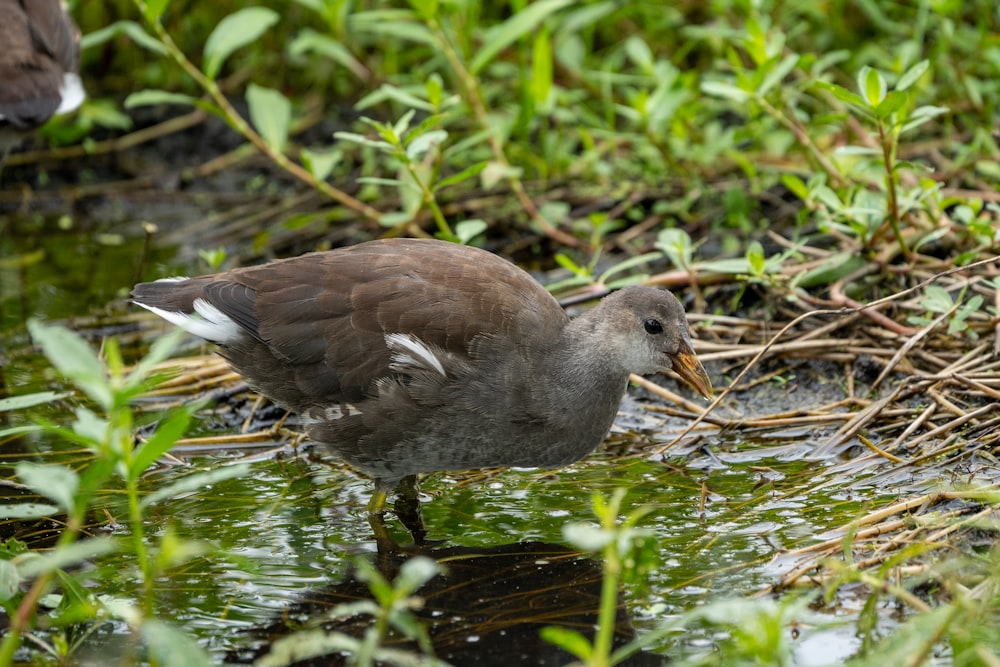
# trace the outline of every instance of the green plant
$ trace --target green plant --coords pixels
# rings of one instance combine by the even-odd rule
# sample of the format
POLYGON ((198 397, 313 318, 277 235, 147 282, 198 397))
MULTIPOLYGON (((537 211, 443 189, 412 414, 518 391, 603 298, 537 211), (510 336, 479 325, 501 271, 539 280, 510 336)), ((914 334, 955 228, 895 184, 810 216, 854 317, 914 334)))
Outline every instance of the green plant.
MULTIPOLYGON (((153 582, 168 569, 212 550, 208 544, 180 539, 168 526, 151 552, 146 533, 146 511, 154 504, 199 486, 246 474, 245 464, 193 474, 148 494, 139 489, 142 474, 181 437, 196 405, 181 409, 164 419, 140 447, 134 442, 134 415, 129 403, 157 382, 152 368, 167 357, 179 338, 175 334, 158 339, 144 359, 131 370, 125 368, 115 340, 106 341, 101 359, 76 333, 30 320, 28 329, 53 366, 97 407, 77 406, 74 420, 68 428, 52 422, 1 429, 0 438, 38 432, 87 449, 90 456, 79 470, 60 464, 17 463, 15 470, 20 483, 48 502, 0 505, 0 518, 16 520, 65 515, 64 526, 54 548, 46 554, 32 551, 22 544, 7 544, 0 565, 0 599, 12 621, 0 644, 0 665, 9 665, 24 636, 32 632, 42 605, 52 606, 56 626, 112 616, 126 621, 139 633, 154 662, 164 664, 181 655, 192 665, 209 665, 209 657, 190 638, 155 618, 156 590, 153 582), (72 565, 120 552, 130 552, 138 565, 138 604, 120 598, 99 600, 83 583, 89 572, 69 573, 72 565), (98 492, 115 479, 124 484, 128 513, 127 536, 85 537, 83 531, 88 514, 97 502, 98 492), (62 592, 54 598, 48 594, 58 584, 62 592)), ((44 392, 2 400, 0 410, 25 409, 38 404, 69 397, 70 393, 44 392)), ((51 643, 32 633, 33 640, 54 655, 63 655, 70 647, 61 645, 55 633, 51 643)))
POLYGON ((348 664, 360 667, 370 667, 375 664, 439 666, 446 667, 447 663, 434 659, 432 645, 425 630, 412 611, 421 605, 422 601, 414 595, 424 584, 443 570, 435 560, 420 555, 406 560, 395 579, 389 582, 367 559, 355 559, 355 565, 358 577, 368 585, 375 600, 363 600, 337 605, 326 613, 323 618, 312 621, 311 625, 359 615, 371 616, 373 621, 361 639, 338 632, 329 632, 320 628, 305 628, 272 643, 269 653, 254 663, 260 667, 283 667, 295 662, 336 652, 346 652, 350 656, 348 664), (423 655, 382 647, 390 628, 417 642, 423 655))
POLYGON ((279 91, 254 84, 247 86, 246 99, 253 126, 239 114, 218 86, 217 78, 224 63, 235 51, 255 41, 280 18, 276 12, 264 7, 252 7, 239 10, 223 18, 205 41, 202 68, 196 67, 176 44, 161 23, 161 17, 169 2, 165 0, 150 3, 135 0, 135 4, 153 33, 152 37, 133 23, 109 27, 101 37, 107 39, 122 29, 140 45, 156 54, 169 56, 208 96, 207 100, 178 93, 149 89, 132 94, 126 101, 126 108, 155 104, 178 104, 195 106, 220 117, 279 167, 324 195, 370 219, 378 219, 380 214, 376 210, 325 181, 337 161, 335 152, 312 151, 304 153, 302 164, 293 161, 286 153, 293 118, 291 102, 279 91))
MULTIPOLYGON (((480 162, 448 178, 440 179, 440 147, 449 135, 442 127, 442 117, 435 112, 411 130, 411 125, 415 112, 411 109, 399 121, 390 125, 366 118, 361 119, 377 132, 380 138, 374 141, 356 133, 339 132, 335 136, 339 139, 374 148, 388 155, 397 162, 402 173, 397 179, 367 177, 357 179, 361 183, 393 186, 399 190, 403 210, 381 216, 380 223, 386 226, 395 227, 410 224, 425 207, 430 211, 438 228, 437 237, 447 240, 466 243, 485 230, 486 223, 480 220, 466 220, 456 224, 454 231, 444 216, 436 198, 436 191, 474 177, 487 167, 486 162, 480 162)), ((428 84, 429 98, 436 103, 433 111, 438 111, 440 103, 440 82, 433 78, 428 84)))
POLYGON ((588 523, 569 523, 563 526, 564 537, 575 547, 587 552, 601 553, 603 575, 596 633, 592 641, 575 630, 551 625, 542 630, 542 637, 574 655, 588 667, 604 667, 619 663, 640 648, 639 644, 628 645, 613 651, 612 641, 616 624, 619 588, 622 583, 638 584, 655 564, 656 552, 651 531, 638 527, 638 523, 652 509, 644 506, 634 509, 620 519, 626 490, 618 488, 609 499, 600 494, 593 495, 592 508, 599 522, 598 526, 588 523))
POLYGON ((901 170, 911 166, 898 160, 899 140, 902 135, 918 128, 934 118, 948 112, 944 107, 925 105, 914 107, 907 92, 929 69, 930 61, 924 60, 913 65, 900 76, 891 91, 883 74, 872 68, 862 66, 857 75, 857 86, 859 93, 854 93, 836 84, 820 81, 817 85, 848 106, 863 119, 874 127, 877 151, 867 146, 851 147, 850 155, 873 155, 880 161, 885 173, 882 191, 887 201, 874 201, 869 198, 865 206, 885 212, 866 224, 866 247, 871 247, 887 224, 891 228, 901 251, 909 257, 910 251, 901 229, 904 218, 937 190, 938 186, 932 183, 918 182, 915 187, 901 191, 901 170))
POLYGON ((928 285, 920 302, 923 307, 930 313, 932 317, 920 316, 912 316, 907 319, 910 323, 920 326, 929 326, 934 324, 936 319, 948 319, 947 335, 953 335, 963 333, 971 339, 975 340, 979 337, 975 331, 969 328, 968 319, 982 308, 984 300, 981 295, 975 294, 963 304, 963 297, 954 300, 946 289, 937 285, 928 285))

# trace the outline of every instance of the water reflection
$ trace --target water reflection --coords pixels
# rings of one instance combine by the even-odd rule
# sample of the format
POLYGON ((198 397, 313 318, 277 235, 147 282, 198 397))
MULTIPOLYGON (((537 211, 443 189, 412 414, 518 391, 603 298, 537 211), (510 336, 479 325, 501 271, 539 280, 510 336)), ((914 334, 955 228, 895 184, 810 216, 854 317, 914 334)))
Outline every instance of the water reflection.
MULTIPOLYGON (((372 559, 384 576, 392 579, 406 560, 418 554, 435 559, 446 571, 431 580, 418 593, 425 603, 416 613, 427 629, 436 657, 457 666, 564 665, 573 661, 573 656, 539 638, 539 632, 544 626, 555 625, 573 629, 592 639, 597 618, 602 576, 600 563, 562 545, 532 541, 484 547, 422 545, 405 548, 389 548, 385 543, 372 559)), ((370 598, 367 585, 350 572, 341 583, 309 592, 277 620, 251 633, 259 648, 230 656, 231 661, 247 663, 267 653, 269 644, 303 627, 316 627, 361 638, 372 622, 366 615, 323 621, 334 606, 370 598)), ((636 636, 622 599, 619 598, 613 646, 620 647, 636 636)), ((639 667, 664 664, 664 657, 640 652, 621 664, 639 667)), ((345 664, 346 657, 328 655, 294 662, 298 667, 345 664)), ((416 651, 416 644, 401 637, 392 635, 385 646, 416 651)))

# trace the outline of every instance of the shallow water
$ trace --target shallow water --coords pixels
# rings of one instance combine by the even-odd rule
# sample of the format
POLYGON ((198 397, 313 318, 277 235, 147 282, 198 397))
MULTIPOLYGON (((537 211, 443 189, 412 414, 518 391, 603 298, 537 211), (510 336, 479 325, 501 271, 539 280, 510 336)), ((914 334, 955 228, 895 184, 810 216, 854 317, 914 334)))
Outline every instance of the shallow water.
MULTIPOLYGON (((621 638, 655 629, 679 613, 718 598, 748 596, 764 588, 792 565, 779 557, 782 550, 807 545, 868 509, 896 498, 899 488, 865 483, 870 473, 828 475, 828 463, 808 459, 808 453, 826 431, 703 437, 695 447, 679 448, 664 457, 647 455, 684 425, 678 420, 663 421, 631 400, 621 423, 642 424, 642 433, 614 437, 614 447, 559 471, 510 470, 480 475, 433 475, 422 482, 421 506, 429 544, 422 549, 380 554, 364 509, 372 486, 345 469, 312 460, 306 453, 283 449, 278 455, 233 449, 185 457, 185 463, 148 473, 143 490, 151 491, 197 469, 217 467, 245 456, 253 459, 250 476, 217 484, 155 506, 148 517, 151 544, 170 525, 185 539, 206 541, 217 551, 178 567, 156 583, 156 614, 197 637, 220 660, 248 659, 256 648, 285 632, 283 619, 303 620, 338 602, 357 599, 366 590, 350 578, 354 558, 369 558, 391 575, 405 558, 418 551, 450 564, 449 573, 422 591, 428 602, 421 615, 430 626, 439 656, 458 664, 563 664, 567 659, 537 641, 537 629, 552 623, 587 630, 594 622, 600 578, 600 561, 574 552, 562 534, 565 523, 592 521, 591 494, 627 487, 626 507, 651 506, 642 524, 654 533, 660 564, 641 586, 628 586, 623 593, 619 620, 621 638)), ((144 242, 136 236, 103 235, 42 219, 9 224, 8 231, 27 225, 28 235, 5 235, 1 255, 5 386, 12 395, 47 388, 56 380, 36 352, 28 348, 24 322, 29 315, 63 321, 96 343, 109 332, 136 339, 152 320, 121 324, 125 292, 135 279, 144 242)), ((798 665, 835 664, 854 652, 858 642, 849 626, 802 632, 796 640, 798 665)), ((127 627, 108 621, 88 641, 77 663, 98 664, 129 644, 127 627)), ((31 442, 29 453, 19 453, 7 442, 0 451, 3 478, 12 478, 11 464, 24 457, 81 461, 84 454, 67 452, 67 444, 44 439, 31 442)), ((101 593, 132 598, 137 590, 130 557, 120 556, 95 580, 101 593)), ((664 639, 657 650, 677 658, 712 649, 713 634, 695 629, 664 639)), ((109 518, 128 516, 121 493, 107 490, 96 529, 123 533, 109 518)), ((409 535, 390 514, 388 532, 400 545, 408 545, 409 535)), ((206 408, 198 428, 205 432, 225 423, 206 408)), ((801 405, 812 399, 802 388, 787 400, 801 405)), ((849 620, 856 611, 846 600, 840 611, 849 620)), ((636 664, 658 664, 658 657, 637 657, 636 664)), ((170 249, 159 249, 147 261, 170 256, 170 249)), ((769 400, 784 400, 779 390, 769 400)))

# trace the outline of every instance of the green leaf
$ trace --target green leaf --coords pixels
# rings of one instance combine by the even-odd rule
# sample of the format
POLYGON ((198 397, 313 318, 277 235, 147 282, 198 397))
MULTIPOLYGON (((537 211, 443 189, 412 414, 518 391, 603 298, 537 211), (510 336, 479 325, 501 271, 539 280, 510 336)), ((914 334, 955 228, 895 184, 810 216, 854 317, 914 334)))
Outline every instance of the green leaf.
POLYGON ((144 19, 149 23, 154 24, 158 22, 169 1, 170 0, 146 0, 143 10, 144 19))
POLYGON ((859 269, 866 264, 866 260, 855 253, 849 251, 833 255, 821 265, 795 277, 792 284, 806 288, 830 284, 835 282, 859 269))
POLYGON ((352 73, 356 77, 365 82, 371 77, 371 72, 342 44, 328 35, 306 28, 299 33, 289 44, 288 51, 291 56, 298 57, 308 54, 316 54, 328 58, 352 73))
POLYGON ((428 21, 436 19, 438 12, 438 0, 409 0, 409 4, 416 10, 418 14, 424 21, 428 21))
POLYGON ((470 64, 470 74, 477 74, 497 56, 505 48, 519 39, 539 29, 540 24, 548 17, 563 8, 573 4, 575 0, 543 0, 533 3, 518 12, 498 26, 489 30, 484 39, 483 43, 470 64))
POLYGON ((150 662, 161 667, 212 667, 215 663, 206 651, 187 633, 181 631, 171 625, 155 619, 149 619, 142 622, 140 634, 149 652, 150 662))
POLYGON ((390 9, 351 13, 348 17, 348 31, 352 34, 364 34, 384 37, 392 39, 414 41, 436 49, 438 45, 434 36, 426 26, 413 20, 412 12, 390 9), (403 16, 407 20, 400 20, 403 16))
POLYGON ((914 84, 923 74, 929 67, 929 60, 925 59, 915 64, 901 76, 896 85, 895 90, 900 91, 904 91, 914 84))
POLYGON ((587 269, 577 264, 572 258, 565 254, 561 253, 557 253, 554 257, 557 264, 575 274, 580 275, 587 275, 588 273, 587 269))
POLYGON ((786 173, 781 176, 781 180, 787 189, 799 199, 804 202, 808 200, 809 196, 808 188, 801 178, 793 174, 786 173))
POLYGON ((36 424, 29 424, 15 427, 0 429, 0 439, 10 438, 9 437, 21 435, 29 433, 37 433, 46 430, 46 427, 36 424))
POLYGON ((676 268, 687 271, 691 266, 693 251, 693 244, 689 235, 685 230, 677 228, 668 228, 663 230, 658 234, 655 246, 667 255, 676 268))
MULTIPOLYGON (((630 271, 634 268, 647 264, 660 258, 661 252, 650 252, 626 259, 613 265, 599 277, 598 282, 602 284, 608 284, 611 278, 617 274, 630 271)), ((623 282, 628 283, 635 283, 642 282, 645 276, 641 274, 636 274, 620 280, 616 284, 616 286, 623 282)))
POLYGON ((79 477, 74 471, 62 465, 50 464, 44 465, 23 461, 18 463, 15 469, 18 477, 26 485, 38 494, 54 501, 63 511, 72 512, 79 483, 79 477))
POLYGON ((879 156, 882 154, 880 150, 874 147, 869 146, 849 145, 842 146, 838 146, 834 151, 834 155, 839 157, 846 156, 879 156))
POLYGON ((613 532, 587 523, 568 523, 563 525, 562 530, 563 537, 575 547, 588 552, 595 552, 601 550, 607 545, 614 541, 615 536, 613 532))
POLYGON ((125 100, 124 107, 129 109, 144 106, 164 104, 172 104, 190 106, 196 105, 199 100, 189 95, 153 89, 146 89, 129 95, 125 100))
MULTIPOLYGON (((257 667, 284 667, 295 664, 302 664, 311 658, 325 657, 329 660, 332 653, 356 656, 360 653, 361 642, 353 637, 347 635, 320 629, 302 629, 271 642, 266 654, 257 659, 253 664, 257 667)), ((346 605, 338 605, 328 612, 332 618, 341 618, 363 613, 378 614, 378 609, 372 605, 364 605, 365 609, 358 609, 363 605, 355 604, 352 609, 341 611, 346 605), (374 607, 373 611, 367 611, 369 606, 374 607)))
MULTIPOLYGON (((186 334, 182 329, 176 329, 156 339, 145 356, 136 364, 127 379, 126 386, 131 388, 139 385, 152 374, 157 366, 170 357, 180 341, 186 334)), ((221 258, 225 257, 223 248, 221 258)), ((212 268, 218 268, 216 263, 212 268)))
POLYGON ((867 106, 874 108, 878 106, 886 96, 887 86, 885 79, 878 71, 865 65, 860 70, 857 76, 859 90, 863 93, 864 97, 867 101, 867 106))
POLYGON ((588 662, 593 655, 594 650, 587 638, 578 631, 559 626, 545 626, 540 631, 540 636, 543 640, 560 648, 579 658, 583 662, 588 662))
POLYGON ((536 36, 532 47, 532 69, 530 85, 530 89, 536 108, 541 109, 547 109, 549 97, 551 93, 553 81, 553 61, 551 36, 547 27, 543 26, 536 36))
POLYGON ((467 244, 485 231, 489 227, 485 220, 478 219, 468 219, 459 222, 455 225, 454 230, 459 242, 463 244, 467 244))
POLYGON ((384 125, 369 119, 362 120, 368 122, 379 131, 386 140, 391 142, 393 138, 399 141, 405 136, 409 129, 416 112, 414 109, 408 109, 393 126, 384 125))
POLYGON ((898 111, 908 100, 906 93, 896 90, 889 93, 875 109, 876 116, 883 119, 887 118, 898 111))
POLYGON ((129 479, 134 480, 139 478, 152 464, 173 447, 176 442, 182 437, 190 421, 193 406, 188 406, 178 410, 168 418, 159 424, 151 437, 137 450, 128 470, 129 479))
POLYGON ((837 99, 843 102, 847 103, 860 109, 868 109, 864 99, 858 95, 839 85, 824 81, 817 81, 815 85, 831 94, 837 99))
POLYGON ((111 538, 90 538, 59 547, 42 555, 37 552, 31 557, 19 562, 19 570, 23 578, 30 579, 45 573, 54 571, 88 561, 94 558, 114 552, 118 549, 118 540, 111 538))
POLYGON ((473 178, 486 168, 488 162, 480 162, 465 169, 458 173, 441 180, 436 183, 433 188, 435 192, 444 188, 461 182, 473 178))
POLYGON ((307 169, 313 177, 320 181, 326 180, 336 166, 341 160, 343 156, 343 152, 339 149, 335 149, 323 151, 314 151, 304 147, 300 152, 300 158, 307 169))
POLYGON ((5 602, 13 597, 18 592, 21 578, 15 565, 7 560, 0 560, 0 602, 5 602))
POLYGON ((707 94, 731 100, 738 103, 744 103, 751 97, 750 93, 732 84, 719 81, 703 81, 700 87, 701 91, 707 94))
POLYGON ((71 395, 69 392, 61 392, 46 391, 16 396, 0 399, 0 412, 22 410, 37 405, 54 402, 71 395))
POLYGON ((140 506, 144 509, 162 500, 168 499, 197 490, 203 487, 223 481, 248 475, 251 467, 245 463, 232 465, 196 473, 189 475, 158 489, 142 499, 140 506))
POLYGON ((598 23, 608 15, 618 9, 618 3, 612 0, 583 5, 568 12, 560 20, 558 28, 561 35, 578 32, 586 29, 593 25, 598 23))
POLYGON ((624 51, 632 62, 645 74, 649 74, 653 73, 654 59, 652 51, 646 41, 639 36, 635 35, 630 35, 626 40, 624 44, 624 51))
POLYGON ((126 114, 110 99, 97 99, 88 102, 81 115, 86 115, 87 119, 96 126, 112 129, 127 130, 132 128, 132 119, 126 114))
POLYGON ((72 424, 72 429, 75 435, 87 442, 92 446, 99 447, 107 438, 109 423, 91 410, 83 406, 78 406, 74 411, 75 418, 72 424))
POLYGON ((41 503, 19 503, 15 504, 0 505, 0 520, 31 520, 51 516, 59 513, 60 509, 53 505, 41 503))
POLYGON ((756 276, 762 276, 765 269, 766 259, 762 245, 757 241, 752 241, 746 251, 746 258, 752 274, 756 276))
POLYGON ((768 59, 768 41, 766 32, 759 21, 754 18, 749 18, 746 22, 746 27, 747 35, 743 43, 744 47, 756 65, 760 66, 768 59))
POLYGON ((789 54, 782 59, 774 66, 770 70, 756 91, 758 95, 764 95, 772 88, 783 80, 795 67, 799 60, 798 54, 789 54))
POLYGON ((713 272, 725 274, 747 274, 751 273, 750 266, 745 256, 718 260, 699 262, 698 267, 701 271, 713 272))
POLYGON ((80 622, 88 622, 94 620, 95 602, 95 595, 79 580, 62 570, 56 572, 61 590, 61 598, 60 607, 67 610, 57 619, 53 619, 53 625, 59 627, 66 627, 63 622, 75 614, 81 614, 75 617, 80 622))
POLYGON ((159 55, 167 55, 167 49, 162 43, 145 31, 143 27, 134 21, 118 21, 110 25, 84 35, 81 40, 81 49, 86 50, 100 45, 122 35, 126 36, 139 46, 159 55))
POLYGON ((412 188, 417 192, 419 192, 419 188, 411 182, 403 181, 398 179, 377 177, 358 177, 355 182, 361 184, 381 185, 399 188, 407 187, 412 188))
POLYGON ((416 162, 422 159, 425 154, 442 144, 448 138, 448 132, 444 130, 433 130, 419 135, 407 144, 406 153, 411 161, 416 162))
POLYGON ((374 565, 367 560, 360 557, 354 560, 354 564, 356 571, 355 575, 357 579, 365 583, 377 603, 384 608, 392 606, 395 600, 394 592, 391 584, 374 565))
POLYGON ((814 199, 827 207, 833 212, 839 212, 845 205, 833 189, 826 185, 819 185, 811 191, 814 199))
POLYGON ((103 366, 96 354, 80 336, 65 328, 43 324, 40 320, 30 319, 27 326, 33 340, 41 346, 45 355, 56 369, 105 409, 111 408, 114 401, 112 390, 106 378, 103 366))
POLYGON ((906 132, 920 126, 938 116, 948 113, 950 109, 946 107, 942 107, 927 105, 914 109, 909 115, 906 122, 901 128, 900 133, 906 132))
POLYGON ((396 211, 392 212, 388 212, 381 215, 378 220, 379 225, 389 228, 394 228, 400 225, 410 222, 412 219, 412 214, 405 211, 396 211))
POLYGON ((518 167, 496 161, 489 161, 480 174, 480 181, 483 187, 488 190, 491 189, 503 180, 513 178, 520 178, 522 170, 518 167))
POLYGON ((401 567, 398 574, 393 582, 393 586, 396 596, 400 598, 410 596, 418 590, 425 584, 439 574, 443 573, 445 568, 432 558, 417 555, 406 560, 401 567))
POLYGON ((283 152, 286 145, 291 125, 291 102, 282 94, 276 90, 259 86, 252 83, 247 87, 246 99, 249 107, 249 113, 252 123, 266 143, 277 152, 283 152))
POLYGON ((440 110, 444 101, 444 92, 443 81, 440 75, 435 72, 428 77, 425 83, 425 93, 433 111, 440 110))
POLYGON ((925 290, 924 298, 921 301, 921 305, 926 309, 935 313, 946 313, 953 307, 954 303, 948 291, 937 285, 929 285, 925 290))
POLYGON ((262 7, 248 7, 235 12, 223 18, 209 36, 205 44, 203 70, 208 78, 214 80, 217 76, 225 60, 236 50, 255 41, 272 25, 280 19, 278 13, 270 9, 262 7))
POLYGON ((394 147, 390 143, 383 141, 370 139, 366 136, 350 132, 337 132, 333 134, 336 139, 374 148, 384 151, 393 151, 394 147))
POLYGON ((437 109, 436 105, 392 84, 383 83, 379 88, 361 98, 354 104, 354 108, 359 111, 367 109, 384 103, 388 101, 395 101, 408 108, 421 110, 430 113, 435 113, 437 109))
POLYGON ((303 6, 321 15, 325 15, 325 0, 293 0, 298 4, 303 6))

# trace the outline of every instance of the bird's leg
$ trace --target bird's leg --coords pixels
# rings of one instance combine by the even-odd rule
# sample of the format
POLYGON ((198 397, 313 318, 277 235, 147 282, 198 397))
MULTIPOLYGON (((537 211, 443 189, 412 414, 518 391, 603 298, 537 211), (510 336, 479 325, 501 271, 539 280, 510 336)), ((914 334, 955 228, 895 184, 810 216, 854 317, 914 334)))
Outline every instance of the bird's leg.
POLYGON ((399 547, 390 535, 384 523, 384 515, 387 498, 393 487, 385 484, 379 480, 376 480, 375 488, 367 506, 369 524, 374 534, 379 554, 391 554, 397 552, 399 547))
POLYGON ((411 475, 404 478, 396 485, 395 490, 397 496, 394 506, 394 510, 397 516, 410 533, 416 545, 423 544, 426 532, 421 518, 416 475, 411 475))
POLYGON ((368 518, 369 524, 373 532, 377 548, 377 552, 380 558, 379 565, 382 572, 389 561, 382 562, 381 558, 388 558, 400 551, 399 546, 389 533, 384 522, 384 517, 382 513, 369 513, 368 518))
POLYGON ((384 514, 386 501, 391 488, 387 488, 377 483, 374 491, 368 503, 367 510, 369 516, 380 516, 384 514))

